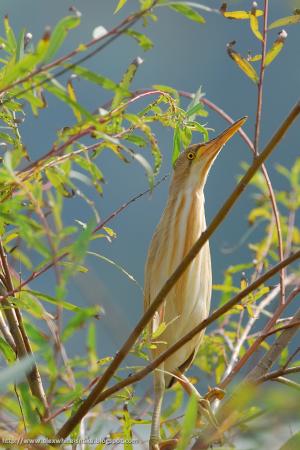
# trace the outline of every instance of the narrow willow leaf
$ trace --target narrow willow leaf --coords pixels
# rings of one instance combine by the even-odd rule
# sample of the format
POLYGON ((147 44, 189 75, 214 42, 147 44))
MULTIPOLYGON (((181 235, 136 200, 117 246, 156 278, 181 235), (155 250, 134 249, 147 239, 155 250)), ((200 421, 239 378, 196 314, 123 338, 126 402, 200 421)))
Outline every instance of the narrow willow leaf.
POLYGON ((70 98, 65 88, 59 83, 54 79, 52 79, 50 84, 48 84, 45 88, 50 92, 61 100, 66 103, 71 107, 73 111, 75 110, 82 115, 88 119, 95 123, 97 122, 95 117, 87 110, 77 102, 70 98))
MULTIPOLYGON (((67 83, 67 92, 70 98, 73 102, 77 103, 77 99, 75 91, 72 83, 70 79, 67 83)), ((81 117, 81 113, 78 109, 78 108, 73 107, 72 109, 75 116, 78 122, 81 121, 82 115, 81 117)))
POLYGON ((115 10, 114 13, 115 14, 122 9, 125 4, 126 4, 127 0, 119 0, 119 1, 115 10))
POLYGON ((194 21, 201 24, 205 23, 205 18, 197 12, 190 6, 185 2, 170 2, 166 3, 166 7, 167 6, 179 13, 183 15, 190 20, 194 21))
POLYGON ((193 394, 189 400, 184 417, 183 422, 180 441, 179 441, 177 449, 180 450, 185 450, 189 447, 189 443, 195 428, 196 424, 198 407, 198 403, 196 398, 193 394))
POLYGON ((12 349, 2 337, 0 335, 0 351, 4 357, 5 360, 10 363, 14 361, 15 361, 16 357, 15 353, 12 349))
POLYGON ((179 125, 177 125, 174 131, 173 140, 172 162, 173 167, 177 159, 180 154, 181 148, 181 143, 180 130, 179 125))
POLYGON ((132 82, 134 78, 138 68, 143 62, 143 59, 139 57, 136 57, 128 67, 122 78, 122 80, 120 81, 118 89, 117 89, 111 105, 112 110, 119 106, 121 102, 129 93, 129 89, 132 82))
POLYGON ((4 89, 19 78, 23 77, 27 74, 31 72, 37 65, 42 63, 45 57, 45 55, 48 49, 49 43, 47 39, 43 38, 43 39, 39 41, 35 50, 34 53, 25 54, 23 58, 16 63, 15 62, 15 58, 12 58, 7 64, 4 70, 4 75, 0 83, 0 89, 4 89))
POLYGON ((26 292, 35 296, 41 300, 49 303, 54 304, 68 310, 73 311, 79 311, 80 309, 79 307, 63 300, 55 298, 40 292, 26 289, 27 290, 23 290, 23 292, 26 292))
POLYGON ((265 59, 265 66, 269 65, 278 55, 281 51, 284 45, 286 37, 287 37, 287 34, 284 30, 280 32, 278 37, 273 44, 271 48, 267 53, 265 59))
POLYGON ((284 17, 275 21, 269 25, 268 30, 272 29, 298 23, 300 22, 300 12, 298 11, 292 16, 290 16, 284 17))
POLYGON ((32 355, 30 355, 17 361, 16 363, 9 367, 2 369, 0 375, 0 391, 4 391, 7 385, 10 385, 14 383, 18 383, 26 377, 26 373, 30 371, 34 363, 34 359, 32 355))
POLYGON ((6 35, 7 41, 7 46, 8 46, 11 53, 15 53, 14 52, 17 46, 17 42, 13 29, 11 28, 8 16, 6 15, 4 18, 4 27, 6 35))
POLYGON ((94 256, 112 265, 117 269, 123 273, 128 279, 136 284, 143 293, 143 290, 141 286, 135 278, 125 269, 119 264, 112 260, 106 257, 105 256, 95 252, 90 251, 86 254, 94 256))
POLYGON ((151 189, 153 188, 154 184, 154 175, 153 170, 151 166, 144 156, 138 153, 132 153, 133 158, 138 161, 140 165, 144 168, 147 176, 150 188, 151 189))
POLYGON ((74 73, 83 78, 104 88, 104 89, 111 90, 115 91, 117 89, 118 85, 113 81, 108 78, 103 76, 88 69, 84 67, 79 66, 75 66, 72 70, 74 73))
POLYGON ((258 21, 257 16, 251 13, 250 16, 250 27, 253 33, 256 37, 258 40, 263 41, 263 37, 259 30, 259 25, 258 21))
MULTIPOLYGON (((226 4, 223 4, 220 9, 221 14, 226 18, 236 20, 249 20, 251 16, 253 13, 250 11, 228 11, 226 10, 227 6, 226 4)), ((263 15, 263 11, 255 9, 255 16, 258 17, 263 15)))
POLYGON ((26 32, 25 28, 23 28, 20 33, 18 38, 16 52, 16 62, 17 62, 24 57, 24 46, 25 32, 26 32))
POLYGON ((80 24, 80 17, 74 16, 66 16, 58 22, 53 31, 50 38, 49 47, 45 57, 45 63, 52 59, 55 54, 59 49, 67 36, 69 30, 76 27, 80 24))
POLYGON ((237 65, 253 82, 257 84, 259 79, 255 69, 254 68, 250 63, 232 48, 235 43, 236 42, 233 42, 227 45, 227 51, 229 55, 237 65))
POLYGON ((92 305, 94 306, 87 307, 77 312, 69 321, 65 327, 62 334, 62 340, 64 341, 68 339, 73 335, 75 331, 83 326, 88 320, 97 316, 98 316, 101 311, 101 307, 98 305, 92 305))
POLYGON ((30 391, 27 384, 25 383, 21 383, 18 387, 18 389, 21 401, 22 406, 22 410, 24 414, 26 421, 26 423, 30 425, 30 426, 34 426, 38 424, 40 421, 39 416, 37 412, 37 410, 33 401, 33 397, 31 396, 30 391))
POLYGON ((129 404, 125 403, 123 409, 123 415, 122 426, 124 442, 124 450, 133 450, 133 447, 131 442, 132 438, 132 422, 131 417, 128 410, 128 405, 129 404))
POLYGON ((146 51, 152 49, 153 45, 153 43, 150 38, 145 35, 134 30, 129 29, 125 33, 135 39, 145 52, 146 51))

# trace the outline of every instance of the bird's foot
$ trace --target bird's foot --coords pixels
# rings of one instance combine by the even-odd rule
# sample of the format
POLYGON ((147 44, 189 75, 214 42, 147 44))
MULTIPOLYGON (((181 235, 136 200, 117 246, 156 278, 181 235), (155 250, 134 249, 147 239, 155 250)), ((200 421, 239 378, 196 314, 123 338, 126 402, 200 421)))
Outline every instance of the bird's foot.
POLYGON ((149 444, 149 450, 174 450, 176 447, 178 443, 178 439, 171 439, 163 440, 155 439, 151 438, 149 444))
POLYGON ((221 400, 223 399, 225 395, 225 391, 222 389, 217 387, 211 388, 209 385, 208 392, 204 395, 204 399, 208 400, 210 403, 215 400, 221 400))

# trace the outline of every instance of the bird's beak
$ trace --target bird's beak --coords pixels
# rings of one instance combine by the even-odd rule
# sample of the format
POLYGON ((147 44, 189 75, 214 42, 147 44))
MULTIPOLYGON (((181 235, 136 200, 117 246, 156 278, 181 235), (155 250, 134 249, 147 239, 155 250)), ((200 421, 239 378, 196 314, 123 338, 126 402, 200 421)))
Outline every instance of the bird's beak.
POLYGON ((204 158, 209 167, 211 162, 212 163, 219 152, 226 143, 240 128, 244 124, 248 117, 243 117, 234 123, 224 131, 220 135, 206 143, 199 144, 199 149, 197 150, 197 154, 196 159, 200 160, 204 158))

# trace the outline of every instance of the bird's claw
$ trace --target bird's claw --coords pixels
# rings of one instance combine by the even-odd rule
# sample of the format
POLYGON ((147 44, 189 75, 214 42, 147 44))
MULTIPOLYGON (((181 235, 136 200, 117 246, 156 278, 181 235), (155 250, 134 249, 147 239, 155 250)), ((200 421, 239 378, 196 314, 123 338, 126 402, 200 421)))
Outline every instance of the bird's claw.
POLYGON ((208 392, 204 395, 204 399, 207 399, 210 403, 216 399, 221 400, 223 399, 225 395, 225 391, 222 389, 217 387, 211 388, 209 385, 208 392))

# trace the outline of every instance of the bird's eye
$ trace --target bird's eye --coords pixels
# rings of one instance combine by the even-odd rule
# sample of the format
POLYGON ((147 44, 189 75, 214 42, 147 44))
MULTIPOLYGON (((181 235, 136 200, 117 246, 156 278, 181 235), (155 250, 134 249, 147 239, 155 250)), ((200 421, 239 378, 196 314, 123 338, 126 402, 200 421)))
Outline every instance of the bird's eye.
POLYGON ((188 152, 187 155, 187 157, 189 160, 193 160, 195 157, 195 153, 193 152, 188 152))

